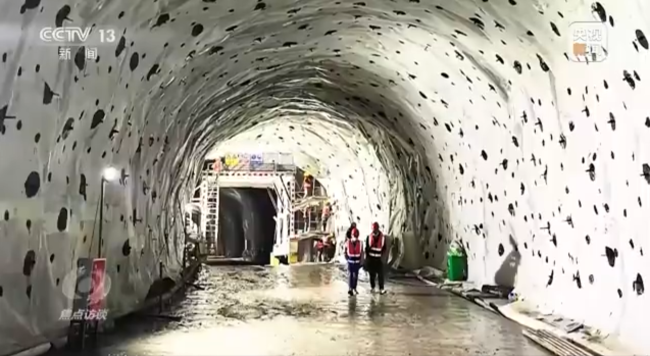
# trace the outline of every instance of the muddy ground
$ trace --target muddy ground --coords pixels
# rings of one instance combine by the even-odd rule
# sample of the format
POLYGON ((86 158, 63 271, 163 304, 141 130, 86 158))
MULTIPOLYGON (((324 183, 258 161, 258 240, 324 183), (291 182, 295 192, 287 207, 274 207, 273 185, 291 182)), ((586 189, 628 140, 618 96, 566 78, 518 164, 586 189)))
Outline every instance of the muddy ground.
POLYGON ((383 296, 370 294, 366 276, 362 275, 360 294, 353 298, 348 297, 344 270, 334 265, 311 265, 272 267, 240 266, 204 267, 196 283, 202 289, 190 288, 185 296, 165 310, 163 314, 181 317, 180 322, 150 317, 131 317, 116 324, 115 331, 101 338, 102 346, 96 350, 83 352, 88 355, 114 356, 211 355, 423 355, 520 355, 535 356, 548 354, 522 336, 520 327, 469 302, 432 287, 423 285, 417 280, 397 279, 388 284, 389 293, 383 296))

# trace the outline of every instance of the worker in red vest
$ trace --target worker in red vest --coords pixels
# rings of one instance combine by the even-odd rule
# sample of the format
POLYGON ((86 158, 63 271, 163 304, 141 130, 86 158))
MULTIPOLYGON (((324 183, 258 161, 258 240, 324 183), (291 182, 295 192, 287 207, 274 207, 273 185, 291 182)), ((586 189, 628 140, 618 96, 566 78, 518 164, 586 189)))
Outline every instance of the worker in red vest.
POLYGON ((352 231, 350 239, 346 240, 345 255, 348 264, 349 280, 349 288, 348 295, 351 296, 358 294, 357 289, 358 276, 361 268, 362 262, 363 250, 362 243, 359 239, 359 232, 355 227, 352 231))
POLYGON ((366 270, 368 271, 370 279, 371 291, 375 292, 375 281, 377 280, 379 288, 380 294, 384 294, 387 292, 384 288, 384 269, 383 258, 386 248, 385 237, 379 228, 379 224, 375 221, 372 225, 372 231, 366 240, 366 245, 365 249, 366 255, 366 270))

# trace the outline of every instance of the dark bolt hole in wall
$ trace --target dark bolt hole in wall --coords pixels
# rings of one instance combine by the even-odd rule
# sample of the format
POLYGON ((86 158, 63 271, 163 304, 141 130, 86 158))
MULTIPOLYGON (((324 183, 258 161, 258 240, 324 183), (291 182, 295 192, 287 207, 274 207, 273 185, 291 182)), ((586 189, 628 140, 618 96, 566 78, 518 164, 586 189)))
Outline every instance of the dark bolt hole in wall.
MULTIPOLYGON (((217 251, 218 255, 232 258, 245 257, 251 257, 256 264, 265 265, 270 263, 270 255, 273 249, 276 224, 274 218, 276 212, 272 201, 266 189, 252 188, 220 188, 219 225, 217 251), (247 240, 248 251, 245 250, 247 240)), ((271 190, 272 198, 276 199, 276 192, 271 190)))

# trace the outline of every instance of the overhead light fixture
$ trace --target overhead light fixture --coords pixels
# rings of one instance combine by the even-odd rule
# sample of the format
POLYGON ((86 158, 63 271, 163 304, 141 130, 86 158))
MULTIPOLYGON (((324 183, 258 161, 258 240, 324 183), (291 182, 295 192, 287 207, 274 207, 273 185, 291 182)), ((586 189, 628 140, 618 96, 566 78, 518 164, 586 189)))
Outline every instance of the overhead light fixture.
POLYGON ((107 181, 113 181, 117 179, 120 175, 120 173, 116 168, 112 167, 107 167, 103 170, 102 175, 103 179, 107 181))

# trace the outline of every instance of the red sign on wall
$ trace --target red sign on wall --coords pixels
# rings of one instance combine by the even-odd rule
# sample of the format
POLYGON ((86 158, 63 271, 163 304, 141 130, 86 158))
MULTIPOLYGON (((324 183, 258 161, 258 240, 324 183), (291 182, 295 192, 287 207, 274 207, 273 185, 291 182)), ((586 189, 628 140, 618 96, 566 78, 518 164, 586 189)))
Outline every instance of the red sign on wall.
POLYGON ((91 283, 91 293, 89 296, 89 301, 88 310, 92 310, 99 311, 102 307, 104 300, 105 294, 106 262, 106 258, 99 258, 93 260, 92 266, 91 283))

